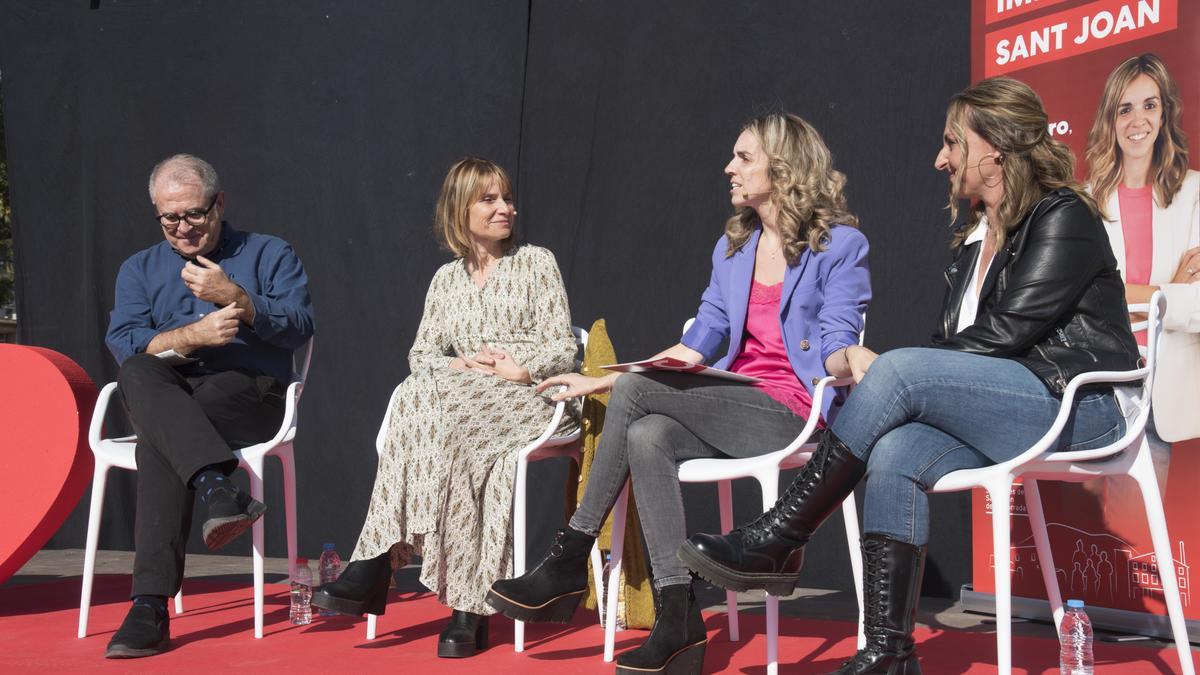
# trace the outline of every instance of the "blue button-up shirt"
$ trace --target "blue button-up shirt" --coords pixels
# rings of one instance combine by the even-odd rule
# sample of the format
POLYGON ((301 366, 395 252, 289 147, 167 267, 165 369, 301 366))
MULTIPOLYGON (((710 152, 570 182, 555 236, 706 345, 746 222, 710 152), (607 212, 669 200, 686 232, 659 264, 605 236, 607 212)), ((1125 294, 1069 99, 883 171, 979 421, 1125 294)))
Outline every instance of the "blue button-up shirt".
MULTIPOLYGON (((233 370, 269 375, 286 384, 292 379, 292 353, 314 334, 313 310, 307 287, 307 277, 295 252, 284 240, 268 235, 238 232, 225 223, 218 248, 205 257, 218 264, 233 282, 244 288, 256 311, 252 325, 241 324, 235 338, 225 346, 201 348, 189 355, 198 360, 179 369, 186 376, 233 370)), ((219 307, 196 298, 182 281, 181 273, 186 261, 165 240, 128 258, 121 266, 116 283, 115 303, 105 341, 118 363, 145 350, 154 336, 198 321, 219 307)))

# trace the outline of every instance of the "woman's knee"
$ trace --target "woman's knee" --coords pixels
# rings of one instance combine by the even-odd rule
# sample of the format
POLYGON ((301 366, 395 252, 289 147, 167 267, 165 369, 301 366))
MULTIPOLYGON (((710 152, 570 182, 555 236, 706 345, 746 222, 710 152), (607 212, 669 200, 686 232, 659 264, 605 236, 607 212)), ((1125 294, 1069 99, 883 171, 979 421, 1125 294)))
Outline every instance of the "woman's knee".
POLYGON ((626 373, 615 379, 611 393, 610 402, 610 406, 622 402, 627 402, 636 399, 637 395, 644 389, 644 385, 648 382, 648 379, 637 373, 626 373))
POLYGON ((627 432, 627 451, 632 471, 645 470, 651 467, 674 467, 674 448, 669 431, 669 424, 658 416, 653 415, 640 418, 631 424, 627 432))

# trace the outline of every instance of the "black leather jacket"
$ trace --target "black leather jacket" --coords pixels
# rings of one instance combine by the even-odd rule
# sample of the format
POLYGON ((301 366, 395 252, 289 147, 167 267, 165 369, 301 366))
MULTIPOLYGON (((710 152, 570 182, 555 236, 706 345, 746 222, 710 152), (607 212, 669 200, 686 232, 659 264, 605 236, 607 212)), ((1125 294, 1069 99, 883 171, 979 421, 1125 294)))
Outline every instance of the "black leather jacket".
POLYGON ((1032 208, 995 257, 982 286, 976 322, 955 334, 961 300, 969 284, 974 260, 979 256, 980 243, 959 247, 955 260, 946 271, 948 287, 943 306, 943 325, 932 341, 935 347, 1016 360, 1038 375, 1054 393, 1061 394, 1070 380, 1080 373, 1101 370, 1128 370, 1138 367, 1140 356, 1130 328, 1121 278, 1102 221, 1069 189, 1058 189, 1047 194, 1032 208))

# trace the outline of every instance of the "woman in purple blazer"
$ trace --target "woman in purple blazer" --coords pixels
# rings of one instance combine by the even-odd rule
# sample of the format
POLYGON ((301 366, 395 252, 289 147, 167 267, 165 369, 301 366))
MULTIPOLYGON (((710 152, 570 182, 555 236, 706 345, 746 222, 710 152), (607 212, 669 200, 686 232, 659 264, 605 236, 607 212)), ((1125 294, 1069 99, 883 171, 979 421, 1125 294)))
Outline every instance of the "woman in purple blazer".
POLYGON ((617 673, 700 672, 706 643, 704 625, 692 592, 690 574, 675 555, 687 534, 676 466, 685 459, 720 457, 750 457, 781 449, 794 440, 812 413, 831 420, 833 402, 828 400, 819 412, 812 411, 813 387, 824 375, 859 376, 866 370, 857 346, 870 290, 866 240, 846 206, 844 175, 833 169, 831 154, 816 130, 796 115, 777 113, 753 119, 742 128, 725 171, 730 180, 730 198, 735 210, 713 252, 711 280, 702 297, 695 321, 679 343, 656 355, 696 363, 712 361, 727 340, 729 347, 715 366, 759 378, 760 383, 752 386, 686 373, 612 374, 598 378, 574 374, 546 378, 538 389, 566 385, 556 399, 613 391, 585 496, 567 528, 557 532, 555 544, 535 568, 520 578, 495 582, 486 601, 513 619, 529 621, 567 621, 587 589, 587 557, 604 519, 630 475, 650 556, 658 609, 653 629, 645 644, 619 656, 617 673))

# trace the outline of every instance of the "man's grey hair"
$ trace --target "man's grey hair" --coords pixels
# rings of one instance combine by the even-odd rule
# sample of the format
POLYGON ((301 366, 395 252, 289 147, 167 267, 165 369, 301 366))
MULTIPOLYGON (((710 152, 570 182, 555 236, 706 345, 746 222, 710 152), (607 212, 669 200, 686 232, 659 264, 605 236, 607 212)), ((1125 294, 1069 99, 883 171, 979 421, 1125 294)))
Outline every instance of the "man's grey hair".
POLYGON ((200 158, 189 154, 176 154, 158 163, 153 169, 149 178, 149 192, 153 204, 156 184, 161 177, 178 183, 199 183, 203 190, 205 199, 212 199, 220 190, 218 174, 211 164, 200 158))

